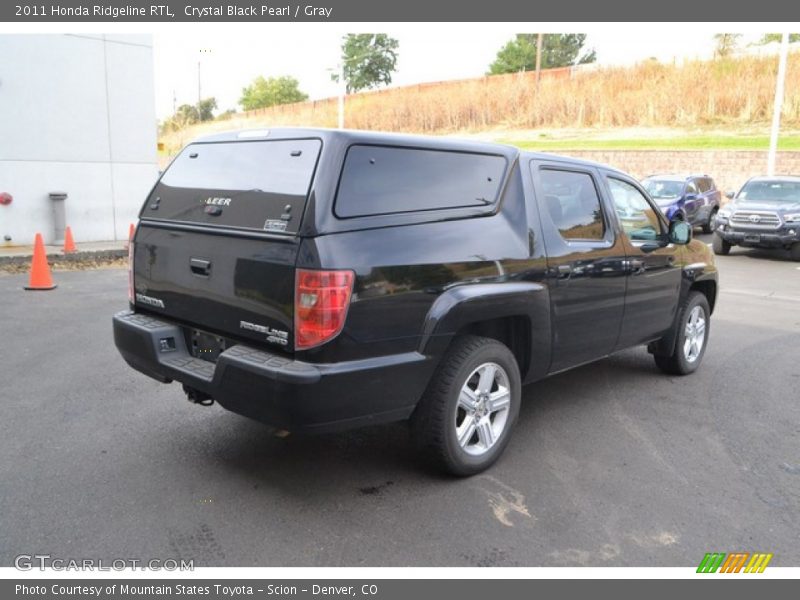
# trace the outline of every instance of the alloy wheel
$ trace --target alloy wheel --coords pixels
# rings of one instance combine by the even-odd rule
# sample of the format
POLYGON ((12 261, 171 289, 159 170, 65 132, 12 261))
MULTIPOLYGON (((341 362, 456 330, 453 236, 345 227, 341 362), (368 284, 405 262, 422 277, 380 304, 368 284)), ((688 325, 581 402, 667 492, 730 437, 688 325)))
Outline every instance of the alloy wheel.
POLYGON ((502 367, 495 363, 484 363, 473 370, 460 390, 454 422, 458 444, 467 453, 474 456, 483 455, 491 449, 504 433, 508 420, 511 403, 511 393, 508 375, 502 367))

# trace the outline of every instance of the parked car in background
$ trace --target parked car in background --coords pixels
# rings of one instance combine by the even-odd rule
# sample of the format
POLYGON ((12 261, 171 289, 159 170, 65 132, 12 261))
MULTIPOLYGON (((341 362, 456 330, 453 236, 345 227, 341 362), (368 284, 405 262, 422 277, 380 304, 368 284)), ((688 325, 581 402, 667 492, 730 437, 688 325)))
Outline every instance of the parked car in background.
POLYGON ((706 175, 652 175, 644 180, 643 184, 646 190, 669 220, 683 220, 694 226, 700 226, 705 233, 712 233, 714 226, 715 218, 721 204, 721 194, 712 178, 706 175))
POLYGON ((747 181, 732 201, 719 211, 716 218, 716 229, 712 245, 715 254, 728 255, 732 246, 767 248, 781 248, 789 250, 793 260, 800 261, 800 177, 788 176, 754 177, 747 181))

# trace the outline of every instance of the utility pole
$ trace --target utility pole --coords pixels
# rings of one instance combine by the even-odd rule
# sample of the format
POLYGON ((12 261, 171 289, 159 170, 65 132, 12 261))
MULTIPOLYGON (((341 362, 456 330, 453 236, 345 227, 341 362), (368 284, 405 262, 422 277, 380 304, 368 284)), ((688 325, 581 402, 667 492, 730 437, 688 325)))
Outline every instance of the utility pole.
POLYGON ((779 61, 773 110, 773 115, 768 156, 767 175, 772 177, 775 173, 776 157, 778 140, 782 107, 784 96, 786 70, 789 42, 789 33, 783 33, 782 36, 779 54, 779 61))
POLYGON ((346 90, 347 85, 345 80, 344 59, 339 64, 339 83, 338 106, 338 129, 344 129, 344 109, 346 90))
POLYGON ((197 66, 197 75, 198 97, 197 105, 199 109, 202 99, 201 76, 201 64, 203 56, 211 53, 211 48, 200 48, 197 66))
MULTIPOLYGON (((346 59, 343 56, 341 60, 337 65, 336 69, 338 72, 338 80, 339 85, 338 92, 338 129, 344 129, 344 120, 345 98, 347 91, 347 83, 345 79, 345 60, 355 61, 365 58, 375 53, 375 49, 371 48, 360 54, 346 59)), ((327 70, 331 71, 334 69, 329 69, 327 70)))
POLYGON ((536 74, 536 86, 538 91, 540 81, 541 69, 541 59, 543 44, 543 34, 538 32, 537 37, 537 47, 535 68, 536 74))

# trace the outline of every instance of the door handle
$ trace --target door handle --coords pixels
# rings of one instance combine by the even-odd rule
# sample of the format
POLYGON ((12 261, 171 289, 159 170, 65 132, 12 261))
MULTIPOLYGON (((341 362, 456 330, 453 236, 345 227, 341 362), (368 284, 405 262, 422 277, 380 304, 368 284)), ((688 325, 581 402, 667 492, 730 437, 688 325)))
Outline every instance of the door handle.
POLYGON ((558 265, 557 269, 558 279, 568 279, 572 273, 572 269, 571 265, 565 264, 561 264, 563 265, 558 265))
POLYGON ((200 276, 208 277, 210 275, 211 265, 211 261, 205 259, 195 258, 190 258, 190 268, 193 274, 200 276))
POLYGON ((635 275, 640 274, 645 272, 645 264, 643 260, 637 259, 630 259, 629 264, 630 272, 635 275))

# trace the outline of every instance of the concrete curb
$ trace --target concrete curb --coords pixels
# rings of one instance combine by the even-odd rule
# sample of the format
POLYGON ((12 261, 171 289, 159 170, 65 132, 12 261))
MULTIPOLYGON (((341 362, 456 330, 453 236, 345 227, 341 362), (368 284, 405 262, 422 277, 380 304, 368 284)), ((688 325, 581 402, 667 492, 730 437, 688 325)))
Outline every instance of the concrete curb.
MULTIPOLYGON (((77 267, 84 263, 98 264, 114 262, 123 259, 127 259, 128 252, 124 249, 105 249, 107 250, 81 251, 68 254, 58 253, 51 253, 47 254, 47 259, 48 263, 51 267, 61 265, 65 265, 77 267)), ((31 256, 26 256, 17 255, 13 256, 0 256, 0 270, 11 270, 16 272, 22 267, 29 267, 31 260, 31 256)))

